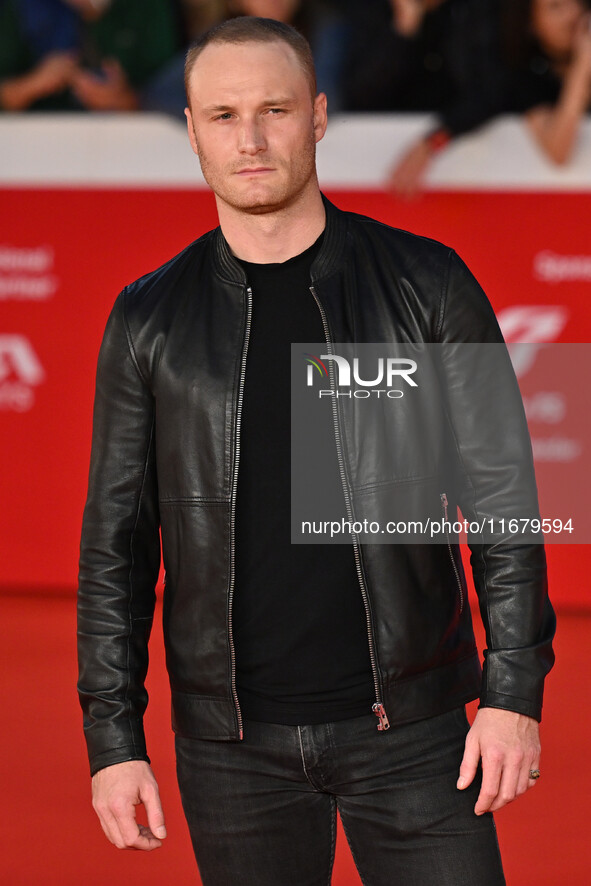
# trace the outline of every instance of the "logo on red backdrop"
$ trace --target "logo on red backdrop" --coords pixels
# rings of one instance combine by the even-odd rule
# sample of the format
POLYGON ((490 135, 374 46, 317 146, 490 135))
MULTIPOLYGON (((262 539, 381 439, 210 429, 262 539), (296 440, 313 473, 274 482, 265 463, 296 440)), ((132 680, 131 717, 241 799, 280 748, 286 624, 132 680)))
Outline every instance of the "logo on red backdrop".
POLYGON ((54 267, 54 251, 52 247, 46 245, 34 247, 18 247, 6 245, 0 245, 0 301, 14 300, 19 301, 45 301, 52 297, 58 289, 59 279, 52 274, 54 267))
MULTIPOLYGON (((498 318, 509 349, 516 374, 520 380, 524 405, 531 433, 533 451, 536 462, 575 463, 579 460, 584 449, 583 441, 569 414, 569 377, 564 360, 560 361, 556 350, 555 371, 549 376, 545 360, 539 358, 542 351, 558 339, 569 318, 568 308, 564 306, 516 305, 499 312, 498 318)), ((563 349, 569 345, 560 345, 563 349)))
POLYGON ((498 312, 497 318, 509 350, 515 372, 518 378, 531 368, 539 349, 531 344, 557 341, 569 318, 569 309, 563 305, 513 305, 498 312))
POLYGON ((19 334, 0 334, 0 410, 23 412, 29 411, 33 406, 35 401, 35 388, 45 380, 45 371, 31 343, 27 337, 19 334))
POLYGON ((545 250, 535 254, 533 266, 534 277, 544 282, 553 283, 558 283, 566 281, 578 281, 591 282, 591 255, 568 255, 558 254, 549 250, 545 250))

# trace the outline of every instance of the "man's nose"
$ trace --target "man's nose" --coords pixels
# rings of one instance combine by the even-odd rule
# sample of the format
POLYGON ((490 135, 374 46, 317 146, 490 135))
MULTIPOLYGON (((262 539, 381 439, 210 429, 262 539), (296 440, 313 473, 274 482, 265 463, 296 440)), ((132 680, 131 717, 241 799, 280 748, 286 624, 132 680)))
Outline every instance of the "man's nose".
POLYGON ((267 147, 262 127, 259 121, 255 119, 250 120, 243 120, 240 127, 238 143, 239 150, 244 153, 251 154, 255 154, 267 147))

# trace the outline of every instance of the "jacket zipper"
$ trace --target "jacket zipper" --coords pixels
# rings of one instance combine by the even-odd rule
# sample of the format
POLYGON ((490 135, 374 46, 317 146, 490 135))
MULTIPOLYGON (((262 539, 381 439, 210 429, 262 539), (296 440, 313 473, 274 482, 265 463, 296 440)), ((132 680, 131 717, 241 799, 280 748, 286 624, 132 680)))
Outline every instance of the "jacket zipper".
MULTIPOLYGON (((366 625, 371 666, 373 676, 376 702, 372 705, 372 711, 378 718, 378 731, 388 730, 390 726, 381 696, 380 680, 377 667, 377 662, 368 594, 362 569, 358 537, 352 533, 353 550, 357 574, 366 615, 366 625)), ((338 420, 338 406, 335 398, 332 399, 333 422, 340 475, 345 501, 348 519, 353 524, 353 515, 344 466, 338 420)), ((333 353, 333 346, 324 309, 312 285, 310 291, 320 311, 328 352, 333 353)), ((333 360, 329 364, 329 374, 331 386, 335 390, 333 360)))
MULTIPOLYGON (((448 551, 456 579, 458 589, 460 606, 460 613, 463 613, 464 603, 464 597, 459 574, 451 546, 451 541, 449 531, 448 529, 446 533, 448 551)), ((446 493, 441 493, 440 497, 443 509, 444 521, 448 523, 448 501, 446 493)))
POLYGON ((243 721, 236 688, 236 662, 232 623, 232 611, 235 581, 235 527, 236 501, 240 452, 240 433, 246 366, 246 360, 249 342, 252 314, 252 289, 248 286, 246 290, 247 302, 247 309, 240 370, 235 429, 235 455, 231 494, 230 523, 230 576, 228 596, 228 630, 231 666, 231 689, 236 712, 239 734, 239 739, 243 740, 243 721))

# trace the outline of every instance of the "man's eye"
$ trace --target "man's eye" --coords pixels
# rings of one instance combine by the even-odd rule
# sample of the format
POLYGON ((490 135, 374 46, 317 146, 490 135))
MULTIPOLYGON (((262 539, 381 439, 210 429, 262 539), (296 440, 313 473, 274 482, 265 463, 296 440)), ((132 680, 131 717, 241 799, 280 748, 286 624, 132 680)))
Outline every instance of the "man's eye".
POLYGON ((232 115, 229 111, 219 115, 214 119, 219 120, 227 120, 231 119, 232 115))
POLYGON ((271 108, 267 110, 273 115, 278 115, 284 113, 284 109, 282 108, 271 108))

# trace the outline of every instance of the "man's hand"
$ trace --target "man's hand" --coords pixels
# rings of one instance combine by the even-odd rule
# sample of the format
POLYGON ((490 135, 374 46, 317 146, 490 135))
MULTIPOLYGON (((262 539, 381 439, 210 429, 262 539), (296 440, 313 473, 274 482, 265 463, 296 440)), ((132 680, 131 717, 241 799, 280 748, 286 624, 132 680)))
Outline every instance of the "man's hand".
POLYGON ((75 54, 70 52, 61 51, 48 54, 33 69, 22 75, 6 79, 0 83, 0 106, 9 111, 19 111, 24 110, 38 100, 62 91, 69 86, 77 64, 75 54))
POLYGON ((433 151, 426 139, 420 139, 407 150, 390 171, 387 182, 386 187, 402 197, 410 198, 415 197, 421 188, 425 176, 433 155, 433 151))
POLYGON ((386 187, 402 197, 409 199, 414 198, 421 189, 423 181, 432 159, 434 152, 427 139, 420 139, 404 152, 402 156, 390 171, 387 181, 386 187))
POLYGON ((483 774, 481 790, 474 810, 477 815, 498 810, 535 785, 536 781, 529 777, 530 770, 538 769, 540 756, 539 726, 536 720, 514 712, 495 708, 481 708, 477 713, 473 724, 466 738, 465 751, 457 784, 458 789, 465 789, 472 783, 481 757, 483 774))
POLYGON ((51 95, 68 87, 76 66, 76 55, 72 52, 60 51, 51 53, 45 56, 33 70, 31 74, 34 80, 39 98, 51 95))
POLYGON ((166 829, 156 781, 148 762, 135 760, 113 765, 101 770, 95 774, 92 780, 92 802, 104 832, 109 840, 119 849, 136 849, 149 851, 161 846, 161 840, 166 837, 166 829), (135 806, 144 804, 148 822, 148 827, 138 824, 135 815, 135 806))

